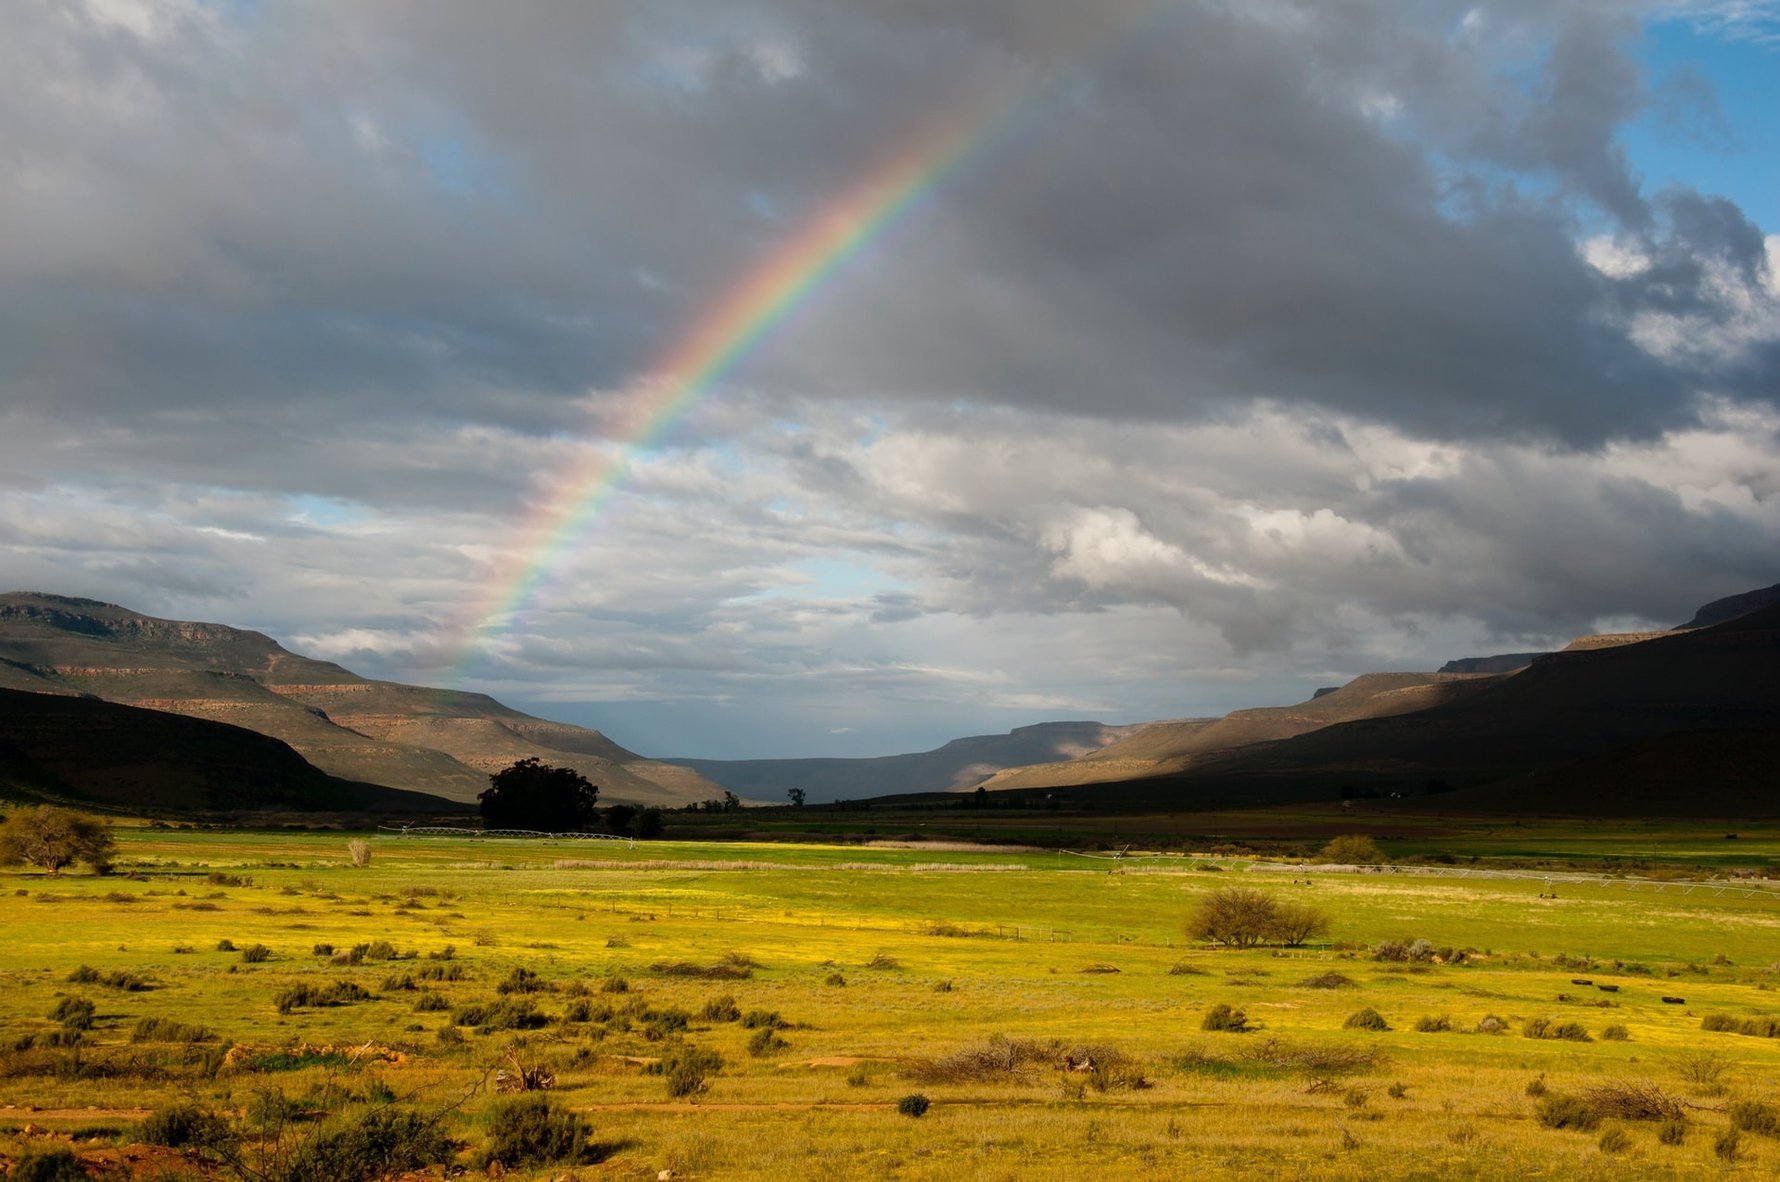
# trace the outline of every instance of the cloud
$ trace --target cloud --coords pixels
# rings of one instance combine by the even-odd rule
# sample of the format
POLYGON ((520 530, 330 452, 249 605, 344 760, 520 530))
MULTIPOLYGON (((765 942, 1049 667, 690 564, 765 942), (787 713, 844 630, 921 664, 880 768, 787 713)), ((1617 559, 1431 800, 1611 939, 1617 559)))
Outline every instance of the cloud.
POLYGON ((691 712, 726 743, 746 744, 740 717, 811 742, 892 743, 894 711, 914 728, 1028 722, 1036 710, 1133 718, 1221 709, 1382 665, 1446 660, 1457 646, 1555 642, 1604 618, 1684 619, 1701 600, 1775 579, 1780 247, 1729 193, 1645 187, 1623 131, 1651 109, 1723 148, 1737 140, 1702 73, 1651 80, 1637 66, 1637 40, 1660 20, 1687 20, 1711 35, 1765 36, 1772 8, 1747 4, 1215 4, 721 0, 502 10, 464 0, 414 5, 217 6, 169 0, 22 6, 0 48, 0 127, 10 158, 0 197, 0 552, 15 583, 260 627, 373 674, 470 683, 598 722, 602 703, 653 735, 648 708, 691 712), (640 381, 847 189, 926 131, 969 126, 975 138, 887 231, 834 269, 667 426, 625 454, 647 404, 640 381), (550 569, 532 572, 541 538, 622 454, 628 471, 550 569), (509 625, 472 643, 482 612, 537 574, 509 625))

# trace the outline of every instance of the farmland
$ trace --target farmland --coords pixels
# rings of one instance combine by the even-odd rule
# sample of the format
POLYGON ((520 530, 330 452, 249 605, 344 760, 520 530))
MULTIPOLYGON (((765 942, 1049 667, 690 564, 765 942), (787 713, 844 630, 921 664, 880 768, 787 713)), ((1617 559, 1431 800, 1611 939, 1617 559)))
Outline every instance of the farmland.
MULTIPOLYGON (((345 835, 121 828, 115 874, 9 872, 1 879, 0 1152, 15 1157, 63 1144, 92 1162, 168 1178, 242 1176, 217 1156, 141 1146, 141 1122, 176 1104, 193 1104, 243 1128, 276 1102, 287 1144, 380 1105, 435 1116, 467 1169, 490 1142, 497 1073, 529 1074, 591 1127, 582 1161, 512 1169, 511 1177, 716 1178, 1067 1178, 1113 1170, 1232 1178, 1763 1177, 1780 1168, 1780 1147, 1761 1105, 1778 1103, 1780 898, 1759 878, 1676 879, 1768 864, 1774 834, 1676 833, 1633 827, 1475 836, 1484 868, 1516 858, 1611 856, 1671 867, 1639 885, 1607 876, 1421 865, 1378 874, 1201 856, 1111 856, 937 842, 900 845, 570 842, 371 836, 369 865, 352 866, 345 835), (1318 906, 1332 917, 1328 935, 1303 947, 1215 948, 1187 940, 1183 923, 1200 897, 1234 883, 1318 906), (1204 1030, 1212 1013, 1241 1016, 1236 1029, 1204 1030)), ((1409 832, 1396 853, 1438 844, 1409 832)))

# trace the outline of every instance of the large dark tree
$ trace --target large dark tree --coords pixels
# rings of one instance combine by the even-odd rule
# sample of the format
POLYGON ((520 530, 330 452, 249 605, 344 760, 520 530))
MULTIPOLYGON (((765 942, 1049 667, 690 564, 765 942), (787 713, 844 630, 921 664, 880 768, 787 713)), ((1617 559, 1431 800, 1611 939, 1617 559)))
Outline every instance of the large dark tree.
POLYGON ((554 832, 583 831, 595 828, 599 822, 596 806, 598 788, 573 769, 542 764, 537 757, 528 757, 490 776, 491 786, 479 795, 479 808, 485 827, 492 829, 527 829, 554 832))
POLYGON ((63 867, 84 860, 97 872, 104 873, 109 869, 114 843, 109 825, 96 819, 53 806, 42 805, 18 809, 0 822, 0 864, 30 863, 57 875, 63 867))

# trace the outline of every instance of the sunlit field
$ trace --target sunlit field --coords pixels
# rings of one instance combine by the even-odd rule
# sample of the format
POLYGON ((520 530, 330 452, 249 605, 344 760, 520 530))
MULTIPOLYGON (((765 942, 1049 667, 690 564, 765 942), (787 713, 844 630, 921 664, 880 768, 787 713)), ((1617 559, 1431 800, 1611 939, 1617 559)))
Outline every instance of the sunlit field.
MULTIPOLYGON (((13 1159, 65 1144, 91 1165, 165 1178, 239 1177, 251 1162, 141 1144, 144 1121, 186 1102, 263 1136, 269 1111, 286 1146, 382 1106, 435 1117, 463 1168, 480 1168, 492 1134, 487 1114, 523 1076, 591 1127, 583 1159, 509 1169, 518 1178, 1042 1178, 1187 1176, 1297 1178, 1755 1178, 1779 1172, 1780 899, 1762 878, 1719 878, 1701 886, 1567 875, 1471 876, 1468 865, 1355 873, 1179 855, 1117 859, 1032 849, 699 843, 548 842, 372 836, 369 866, 352 866, 345 836, 127 829, 113 876, 10 872, 0 879, 0 1151, 13 1159), (1326 909, 1332 929, 1308 947, 1228 950, 1187 941, 1184 921, 1202 894, 1237 883, 1326 909)), ((1689 836, 1691 859, 1724 871, 1763 863, 1761 841, 1727 854, 1723 834, 1689 836)), ((1615 848, 1646 858, 1661 834, 1626 830, 1615 848)))

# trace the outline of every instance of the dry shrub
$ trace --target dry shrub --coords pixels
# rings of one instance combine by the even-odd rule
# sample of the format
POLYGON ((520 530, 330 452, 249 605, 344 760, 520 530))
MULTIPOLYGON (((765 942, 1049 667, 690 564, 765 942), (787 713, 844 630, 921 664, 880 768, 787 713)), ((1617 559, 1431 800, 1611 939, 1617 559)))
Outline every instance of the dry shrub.
POLYGON ((1685 1082, 1704 1088, 1722 1087, 1722 1079, 1730 1065, 1717 1051, 1706 1049, 1681 1051, 1672 1060, 1673 1068, 1685 1082))
POLYGON ((1756 1133, 1766 1136, 1780 1136, 1780 1111, 1770 1104, 1754 1100, 1742 1100, 1729 1105, 1725 1110, 1733 1129, 1756 1133))
POLYGON ((1224 1003, 1219 1003, 1209 1009, 1202 1020, 1201 1030, 1244 1033, 1254 1029, 1248 1023, 1245 1011, 1234 1008, 1224 1003))
POLYGON ((1000 1034, 993 1034, 983 1044, 962 1049, 941 1058, 912 1066, 904 1073, 913 1081, 930 1084, 1009 1081, 1020 1078, 1028 1065, 1045 1062, 1050 1056, 1046 1046, 1035 1041, 1010 1039, 1000 1034))
POLYGON ((1638 1081, 1615 1081, 1593 1086, 1584 1091, 1582 1098, 1600 1117, 1639 1121, 1661 1121, 1686 1119, 1682 1103, 1651 1083, 1638 1081))
POLYGON ((372 849, 369 841, 362 839, 353 839, 348 842, 347 846, 350 862, 356 868, 365 868, 371 863, 372 849))
POLYGON ((1328 971, 1306 979, 1302 984, 1305 988, 1322 989, 1356 988, 1359 984, 1353 979, 1335 971, 1328 971))

